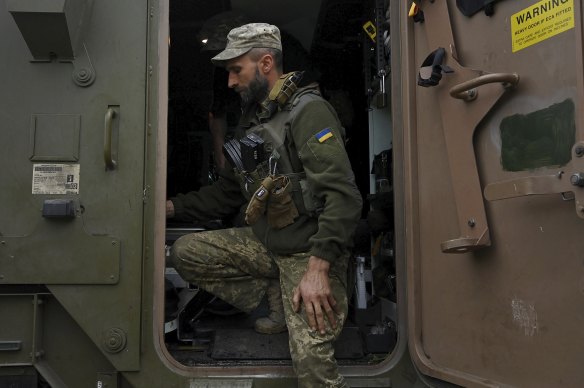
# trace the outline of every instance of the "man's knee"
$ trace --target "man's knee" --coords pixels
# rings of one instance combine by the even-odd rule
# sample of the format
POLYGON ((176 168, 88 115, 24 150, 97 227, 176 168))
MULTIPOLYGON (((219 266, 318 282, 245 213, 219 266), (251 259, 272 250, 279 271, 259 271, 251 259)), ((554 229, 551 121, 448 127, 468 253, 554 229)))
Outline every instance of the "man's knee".
POLYGON ((197 258, 194 255, 196 243, 196 236, 190 234, 188 235, 184 235, 177 239, 171 247, 170 252, 169 260, 169 264, 179 272, 188 262, 190 268, 197 258))

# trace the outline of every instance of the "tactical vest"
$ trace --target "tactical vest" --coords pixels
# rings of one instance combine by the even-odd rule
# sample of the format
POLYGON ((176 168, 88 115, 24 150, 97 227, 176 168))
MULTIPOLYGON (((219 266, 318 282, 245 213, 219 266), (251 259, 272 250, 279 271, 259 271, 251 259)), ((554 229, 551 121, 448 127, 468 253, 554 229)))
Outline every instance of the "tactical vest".
POLYGON ((253 133, 261 137, 264 142, 264 153, 267 159, 260 163, 253 172, 236 171, 242 191, 248 201, 266 176, 273 173, 275 163, 275 176, 285 175, 289 177, 292 187, 292 198, 300 214, 315 216, 322 212, 323 201, 316 197, 311 189, 306 177, 291 131, 292 124, 298 112, 302 111, 305 105, 314 100, 322 100, 337 120, 338 127, 342 128, 335 111, 329 103, 321 97, 314 83, 295 92, 283 106, 266 121, 253 126, 246 130, 246 134, 253 133))

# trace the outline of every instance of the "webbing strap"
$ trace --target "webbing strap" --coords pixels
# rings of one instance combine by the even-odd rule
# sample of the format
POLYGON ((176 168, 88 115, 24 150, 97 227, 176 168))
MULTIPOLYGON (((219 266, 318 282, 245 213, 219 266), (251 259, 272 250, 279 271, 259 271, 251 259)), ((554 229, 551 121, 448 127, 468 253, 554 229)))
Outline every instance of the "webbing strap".
POLYGON ((454 71, 447 66, 443 64, 446 52, 444 48, 440 47, 432 52, 423 62, 418 74, 418 85, 424 87, 432 87, 438 85, 442 77, 442 73, 449 73, 454 71))
POLYGON ((488 16, 492 16, 494 13, 494 3, 499 0, 457 0, 457 6, 462 13, 466 16, 469 17, 480 11, 483 8, 485 13, 488 16))

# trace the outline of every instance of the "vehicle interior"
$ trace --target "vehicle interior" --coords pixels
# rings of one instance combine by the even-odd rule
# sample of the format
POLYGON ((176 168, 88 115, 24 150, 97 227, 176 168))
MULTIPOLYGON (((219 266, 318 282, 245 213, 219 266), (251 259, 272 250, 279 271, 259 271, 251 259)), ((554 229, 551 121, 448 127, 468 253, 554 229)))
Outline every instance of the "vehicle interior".
MULTIPOLYGON (((169 98, 167 196, 171 197, 212 184, 217 177, 209 124, 210 105, 218 93, 214 84, 215 70, 209 59, 218 52, 211 46, 212 34, 246 22, 265 22, 277 25, 281 30, 284 49, 284 71, 305 70, 305 77, 318 83, 322 94, 334 107, 346 131, 345 144, 363 200, 362 218, 355 236, 353 255, 348 274, 349 315, 335 349, 339 365, 374 364, 388 358, 397 341, 396 294, 396 279, 393 234, 392 143, 389 85, 390 53, 388 0, 298 0, 275 3, 264 0, 171 0, 170 5, 169 98)), ((269 365, 291 364, 287 333, 268 335, 255 333, 254 319, 267 314, 267 300, 253 314, 245 314, 182 279, 170 266, 166 271, 165 337, 168 349, 177 361, 187 366, 216 364, 269 365)), ((167 220, 166 252, 178 237, 207 230, 242 226, 236 214, 222 220, 167 220)))

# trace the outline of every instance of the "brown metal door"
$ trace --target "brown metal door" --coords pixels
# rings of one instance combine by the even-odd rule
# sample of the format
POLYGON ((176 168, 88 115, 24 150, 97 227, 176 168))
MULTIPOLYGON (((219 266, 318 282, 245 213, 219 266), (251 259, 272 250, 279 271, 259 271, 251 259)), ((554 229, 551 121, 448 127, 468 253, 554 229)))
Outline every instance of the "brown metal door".
POLYGON ((584 153, 582 41, 582 8, 579 0, 531 0, 499 1, 469 17, 458 5, 472 5, 473 1, 425 0, 419 3, 425 22, 415 22, 404 4, 399 20, 404 27, 400 65, 405 69, 402 88, 405 184, 405 216, 410 352, 417 366, 425 374, 464 386, 572 387, 583 385, 584 333, 584 206, 584 153), (436 86, 417 86, 418 74, 423 80, 439 82, 436 86))

